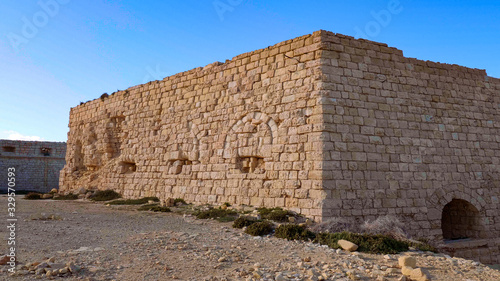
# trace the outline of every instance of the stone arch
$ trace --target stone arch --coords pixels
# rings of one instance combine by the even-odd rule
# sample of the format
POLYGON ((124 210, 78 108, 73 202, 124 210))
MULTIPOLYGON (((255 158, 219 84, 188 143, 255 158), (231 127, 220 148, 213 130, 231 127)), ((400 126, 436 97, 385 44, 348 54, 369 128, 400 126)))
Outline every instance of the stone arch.
POLYGON ((480 213, 484 209, 487 204, 486 200, 481 196, 474 190, 466 187, 460 183, 450 184, 437 189, 433 193, 429 198, 430 204, 441 210, 447 204, 454 199, 461 199, 466 201, 473 205, 480 213))
POLYGON ((234 123, 230 128, 224 140, 224 151, 223 158, 230 159, 231 164, 235 164, 236 168, 245 173, 264 173, 264 158, 271 158, 272 146, 276 141, 278 127, 276 123, 271 117, 264 113, 260 112, 252 112, 247 114, 242 118, 234 123))
POLYGON ((445 205, 442 212, 441 225, 444 240, 452 240, 470 238, 485 238, 486 236, 485 228, 483 224, 479 210, 473 205, 466 200, 458 199, 453 199, 445 205))
POLYGON ((479 195, 476 190, 469 188, 462 184, 458 183, 447 185, 436 189, 428 198, 428 217, 433 229, 433 234, 436 238, 453 239, 459 239, 459 236, 474 238, 483 238, 487 233, 488 226, 486 221, 485 212, 488 203, 485 198, 479 195), (469 218, 463 220, 473 221, 476 226, 470 226, 468 231, 464 225, 454 231, 460 235, 450 234, 450 227, 446 224, 459 220, 450 217, 458 213, 462 214, 467 212, 457 211, 461 209, 466 210, 471 214, 469 218))
POLYGON ((247 114, 239 120, 233 123, 225 137, 224 142, 224 158, 231 158, 235 156, 234 152, 242 152, 239 148, 230 152, 231 144, 238 140, 235 135, 243 133, 247 133, 251 134, 250 129, 253 129, 248 125, 253 125, 258 128, 268 127, 264 129, 269 130, 269 143, 265 143, 271 145, 276 143, 277 134, 278 130, 278 125, 271 117, 266 114, 262 112, 252 112, 247 114))

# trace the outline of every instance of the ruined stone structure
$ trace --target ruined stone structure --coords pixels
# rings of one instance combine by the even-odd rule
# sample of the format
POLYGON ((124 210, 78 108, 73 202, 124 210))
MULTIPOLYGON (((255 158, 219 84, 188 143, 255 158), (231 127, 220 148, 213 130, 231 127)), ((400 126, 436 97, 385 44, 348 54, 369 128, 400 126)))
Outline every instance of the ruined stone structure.
POLYGON ((0 140, 0 193, 6 193, 8 185, 8 168, 15 167, 15 191, 27 191, 48 192, 53 188, 58 188, 60 171, 65 166, 66 143, 62 142, 48 142, 28 141, 6 140, 0 140))
POLYGON ((243 54, 223 63, 215 63, 115 93, 71 109, 67 164, 61 173, 60 188, 67 190, 83 187, 115 190, 127 197, 157 196, 163 199, 179 197, 194 203, 225 203, 287 208, 318 220, 339 216, 365 220, 388 214, 396 215, 405 222, 412 236, 436 239, 469 238, 449 245, 449 251, 461 256, 478 258, 487 263, 500 263, 500 208, 500 80, 487 76, 485 71, 403 57, 402 51, 382 44, 323 31, 319 31, 259 50, 243 54))

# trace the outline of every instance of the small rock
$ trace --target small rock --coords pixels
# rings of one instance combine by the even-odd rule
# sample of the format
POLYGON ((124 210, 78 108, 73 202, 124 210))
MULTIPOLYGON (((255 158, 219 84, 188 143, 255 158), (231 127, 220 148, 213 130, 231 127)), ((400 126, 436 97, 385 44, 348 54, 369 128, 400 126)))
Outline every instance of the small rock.
POLYGON ((403 275, 397 280, 400 281, 409 281, 407 277, 404 275, 403 275))
POLYGON ((285 281, 288 279, 284 277, 282 273, 278 273, 275 277, 275 281, 285 281))
POLYGON ((349 271, 346 273, 349 278, 349 279, 354 280, 358 280, 360 279, 359 276, 355 275, 354 272, 350 271, 349 271))
POLYGON ((411 271, 410 277, 412 280, 421 281, 428 281, 430 280, 427 274, 420 268, 416 268, 411 271))
POLYGON ((59 269, 59 273, 62 274, 64 274, 68 272, 68 270, 66 267, 64 268, 59 269))
POLYGON ((71 273, 76 273, 80 271, 81 269, 82 268, 76 265, 72 262, 71 262, 66 264, 67 267, 71 273))
POLYGON ((16 275, 28 275, 30 272, 27 270, 20 270, 16 272, 16 275))
POLYGON ((387 267, 386 272, 391 274, 393 273, 397 273, 400 271, 396 268, 388 268, 387 267))
POLYGON ((78 189, 77 192, 79 194, 84 194, 88 191, 83 187, 82 187, 78 189))
POLYGON ((53 198, 53 194, 52 193, 48 193, 46 194, 42 194, 41 198, 44 199, 48 199, 53 198))
POLYGON ((406 276, 410 276, 412 271, 413 271, 413 268, 408 266, 403 266, 401 270, 402 274, 406 276))
POLYGON ((337 243, 345 250, 351 252, 356 251, 358 247, 357 245, 349 241, 341 239, 340 241, 339 239, 337 243))
POLYGON ((222 257, 218 259, 218 262, 224 262, 228 259, 226 257, 222 257))
POLYGON ((11 258, 6 255, 3 256, 1 256, 0 259, 0 265, 4 265, 7 264, 7 263, 10 259, 11 258))
POLYGON ((310 262, 311 261, 311 257, 309 256, 302 259, 304 262, 310 262))
POLYGON ((415 257, 407 256, 401 256, 403 257, 399 257, 398 261, 400 266, 402 267, 407 266, 407 267, 416 268, 416 261, 415 257))
POLYGON ((38 275, 43 275, 45 273, 45 269, 43 268, 39 268, 35 270, 35 274, 38 275))
POLYGON ((392 260, 392 257, 389 255, 385 255, 382 257, 386 260, 392 260))
POLYGON ((52 188, 50 192, 51 193, 58 193, 58 190, 56 188, 52 188))

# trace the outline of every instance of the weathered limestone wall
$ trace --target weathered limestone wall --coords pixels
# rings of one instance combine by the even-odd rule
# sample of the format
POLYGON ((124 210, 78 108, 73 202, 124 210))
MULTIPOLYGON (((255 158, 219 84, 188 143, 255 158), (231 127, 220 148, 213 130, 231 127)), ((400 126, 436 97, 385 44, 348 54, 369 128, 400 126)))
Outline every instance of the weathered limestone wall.
POLYGON ((500 208, 500 80, 486 76, 486 71, 407 58, 400 51, 383 44, 322 31, 236 57, 225 63, 216 63, 125 90, 71 109, 67 164, 61 173, 60 189, 69 190, 80 188, 116 189, 126 197, 157 196, 163 199, 179 197, 193 203, 224 203, 288 208, 318 220, 340 216, 362 221, 393 213, 405 222, 410 233, 414 238, 447 239, 468 238, 472 241, 449 245, 450 252, 491 263, 500 263, 500 208))
POLYGON ((321 152, 321 113, 318 106, 319 95, 318 86, 321 78, 318 51, 320 37, 318 33, 297 38, 260 50, 240 55, 223 64, 216 63, 125 90, 72 108, 69 127, 67 165, 61 173, 61 190, 68 190, 82 187, 118 190, 126 197, 157 196, 164 200, 171 197, 197 203, 223 203, 286 207, 311 217, 321 218, 322 212, 321 204, 324 197, 321 184, 322 157, 321 152))
POLYGON ((24 141, 0 140, 0 192, 7 192, 8 184, 8 168, 15 168, 15 191, 30 191, 47 192, 54 188, 58 188, 60 171, 65 166, 66 143, 62 142, 46 142, 24 141))
MULTIPOLYGON (((455 237, 484 238, 500 238, 500 80, 487 76, 484 70, 472 69, 454 65, 443 64, 404 57, 401 51, 382 44, 324 32, 322 36, 323 48, 321 64, 324 96, 322 105, 324 114, 325 153, 323 184, 328 196, 323 205, 323 217, 346 216, 362 220, 373 219, 381 215, 392 214, 404 219, 412 237, 443 238, 441 220, 448 225, 446 218, 452 216, 459 235, 455 237), (459 200, 456 207, 444 209, 454 199, 459 200)), ((484 247, 475 254, 467 253, 468 257, 478 258, 487 263, 500 263, 500 243, 490 240, 490 247, 484 247)))

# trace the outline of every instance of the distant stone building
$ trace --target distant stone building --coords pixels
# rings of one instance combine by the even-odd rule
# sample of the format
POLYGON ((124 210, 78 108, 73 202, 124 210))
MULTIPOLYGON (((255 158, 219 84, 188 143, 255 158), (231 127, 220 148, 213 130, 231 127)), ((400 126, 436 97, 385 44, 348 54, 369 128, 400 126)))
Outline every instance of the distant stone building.
POLYGON ((0 192, 5 193, 7 189, 8 168, 15 167, 15 187, 16 191, 30 191, 47 192, 54 188, 58 188, 60 171, 65 166, 66 143, 62 142, 16 141, 18 140, 0 140, 0 192))
POLYGON ((126 197, 157 196, 163 199, 179 197, 194 203, 224 203, 287 208, 318 220, 342 216, 362 221, 389 214, 397 215, 406 225, 412 236, 447 240, 470 238, 450 245, 450 252, 492 263, 500 263, 500 80, 486 76, 486 71, 404 57, 402 51, 383 44, 324 31, 319 31, 259 50, 237 56, 223 63, 215 63, 102 97, 71 109, 67 164, 61 173, 61 189, 68 190, 80 187, 117 190, 126 197))

